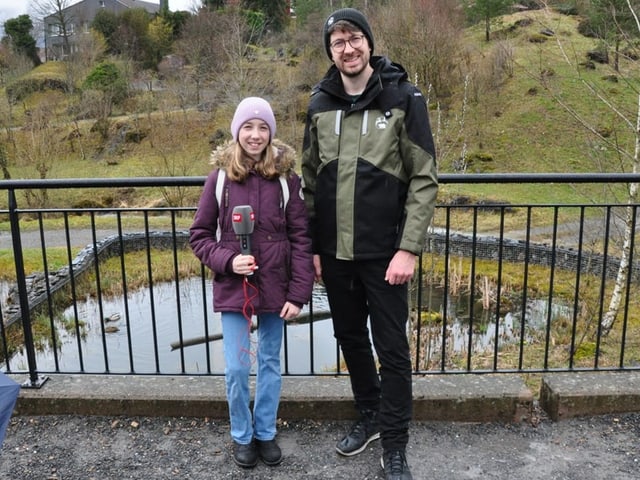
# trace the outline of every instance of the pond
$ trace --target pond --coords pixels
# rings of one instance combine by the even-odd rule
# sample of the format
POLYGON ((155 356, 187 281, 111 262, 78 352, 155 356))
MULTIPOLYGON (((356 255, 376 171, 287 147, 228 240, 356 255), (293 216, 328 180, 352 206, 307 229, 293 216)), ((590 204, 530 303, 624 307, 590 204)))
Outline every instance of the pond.
MULTIPOLYGON (((224 374, 223 346, 220 339, 174 349, 171 345, 199 337, 221 334, 220 315, 212 312, 212 288, 209 280, 203 285, 200 278, 181 280, 178 289, 173 282, 154 285, 152 298, 147 288, 129 294, 127 300, 122 297, 102 300, 102 306, 94 297, 79 300, 56 320, 56 328, 58 332, 57 359, 50 344, 41 342, 36 353, 37 370, 51 373, 57 369, 66 372, 108 373, 173 374, 189 373, 196 374, 224 374), (77 316, 80 326, 77 330, 74 320, 77 316), (82 341, 76 342, 78 331, 82 341), (155 314, 155 327, 151 320, 155 314)), ((449 298, 448 313, 455 313, 456 319, 448 321, 447 352, 451 354, 465 353, 470 348, 475 354, 492 350, 497 335, 501 346, 520 341, 520 312, 511 312, 500 318, 496 328, 495 315, 481 311, 474 312, 473 334, 469 345, 468 302, 468 297, 449 298)), ((285 330, 282 368, 287 374, 298 375, 335 372, 338 358, 338 350, 329 318, 311 323, 288 324, 285 330)), ((544 330, 548 315, 547 302, 530 300, 527 307, 525 341, 534 341, 534 337, 544 330)), ((437 326, 431 330, 427 356, 437 359, 441 346, 441 334, 437 326)), ((313 294, 314 313, 329 310, 324 288, 316 285, 313 294)), ((20 351, 11 358, 11 367, 15 370, 27 370, 26 352, 20 351)), ((550 317, 552 321, 572 314, 568 307, 553 304, 550 317)), ((442 296, 435 295, 432 308, 442 310, 442 296)), ((257 342, 256 332, 251 336, 254 349, 257 342)))
MULTIPOLYGON (((222 341, 214 341, 172 350, 171 344, 180 340, 180 329, 183 340, 221 333, 220 315, 212 312, 211 284, 207 281, 204 286, 207 300, 203 299, 201 279, 194 278, 181 281, 179 285, 179 297, 174 282, 153 285, 153 302, 147 288, 129 294, 126 303, 123 297, 102 300, 102 316, 99 302, 94 298, 86 298, 77 301, 75 306, 68 308, 55 323, 58 333, 58 368, 66 372, 81 371, 81 365, 87 373, 154 373, 158 371, 166 374, 193 373, 224 373, 224 362, 222 341), (73 320, 77 316, 81 324, 81 343, 76 342, 76 331, 73 320), (208 317, 208 331, 205 327, 205 310, 208 317), (155 329, 152 320, 152 309, 156 318, 155 329), (105 333, 103 342, 103 326, 111 332, 105 333), (210 369, 206 359, 210 357, 210 369), (110 317, 118 320, 107 321, 110 317), (66 326, 62 319, 67 318, 66 326)), ((286 343, 283 349, 283 365, 292 374, 311 374, 310 337, 313 332, 313 368, 317 373, 327 369, 335 370, 336 358, 336 347, 330 319, 307 324, 288 324, 286 330, 286 343), (288 365, 284 364, 285 347, 289 358, 288 365)), ((39 371, 48 372, 56 370, 56 361, 51 344, 39 346, 35 355, 39 371)), ((317 287, 313 294, 315 311, 328 309, 323 290, 317 287)), ((27 369, 26 352, 20 351, 11 358, 12 369, 27 369)), ((253 331, 251 343, 255 346, 258 337, 253 331)))

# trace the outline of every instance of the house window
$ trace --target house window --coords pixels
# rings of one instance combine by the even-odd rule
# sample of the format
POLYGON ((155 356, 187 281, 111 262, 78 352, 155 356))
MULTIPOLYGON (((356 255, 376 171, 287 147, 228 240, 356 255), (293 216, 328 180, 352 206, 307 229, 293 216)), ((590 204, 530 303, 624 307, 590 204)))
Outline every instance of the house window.
POLYGON ((99 6, 103 8, 105 7, 105 4, 104 0, 100 0, 99 2, 99 6))
POLYGON ((60 24, 50 24, 49 27, 49 32, 51 36, 60 36, 62 33, 62 29, 60 24))

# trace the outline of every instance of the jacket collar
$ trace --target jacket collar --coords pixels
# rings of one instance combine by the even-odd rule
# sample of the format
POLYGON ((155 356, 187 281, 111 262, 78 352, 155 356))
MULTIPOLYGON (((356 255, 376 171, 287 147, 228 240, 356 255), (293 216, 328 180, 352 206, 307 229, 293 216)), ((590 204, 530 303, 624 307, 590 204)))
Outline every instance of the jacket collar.
MULTIPOLYGON (((374 70, 363 93, 352 107, 352 109, 359 109, 364 108, 372 102, 388 84, 398 83, 407 79, 408 75, 406 71, 401 65, 391 62, 387 57, 381 56, 375 56, 370 60, 374 70)), ((336 66, 332 65, 324 76, 314 88, 312 94, 321 91, 329 95, 340 99, 351 104, 351 97, 345 92, 344 87, 340 73, 336 66)))

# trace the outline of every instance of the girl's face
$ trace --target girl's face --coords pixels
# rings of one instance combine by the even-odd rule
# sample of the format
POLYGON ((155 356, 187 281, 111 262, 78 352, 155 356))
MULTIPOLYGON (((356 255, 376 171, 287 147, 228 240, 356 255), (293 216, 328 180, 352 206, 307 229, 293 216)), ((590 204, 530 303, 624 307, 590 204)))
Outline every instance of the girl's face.
POLYGON ((270 134, 269 126, 264 121, 257 119, 253 119, 244 123, 240 128, 238 135, 238 141, 240 145, 247 154, 256 161, 259 161, 263 152, 269 144, 270 134))

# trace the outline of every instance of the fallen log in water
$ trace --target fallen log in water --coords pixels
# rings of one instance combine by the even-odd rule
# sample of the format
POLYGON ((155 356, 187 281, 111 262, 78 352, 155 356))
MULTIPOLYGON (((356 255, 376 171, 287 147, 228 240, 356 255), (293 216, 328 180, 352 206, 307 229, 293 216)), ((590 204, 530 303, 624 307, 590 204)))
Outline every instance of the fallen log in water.
MULTIPOLYGON (((177 349, 200 344, 208 342, 221 340, 223 337, 223 333, 218 333, 205 336, 195 337, 193 338, 175 341, 170 344, 172 351, 177 349)), ((301 314, 293 320, 287 322, 287 323, 296 325, 309 323, 312 321, 317 321, 331 318, 331 314, 330 311, 319 311, 317 312, 313 312, 313 316, 307 312, 301 314)), ((257 325, 254 322, 251 326, 251 332, 257 330, 257 325)))

